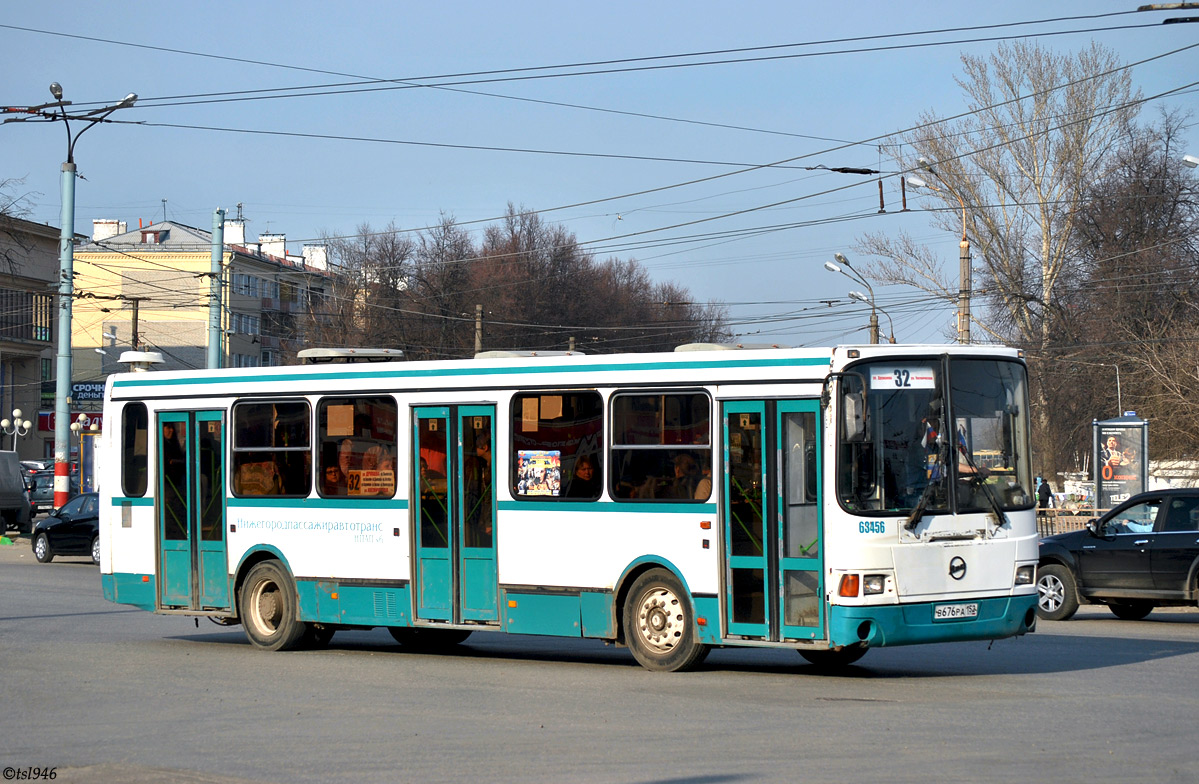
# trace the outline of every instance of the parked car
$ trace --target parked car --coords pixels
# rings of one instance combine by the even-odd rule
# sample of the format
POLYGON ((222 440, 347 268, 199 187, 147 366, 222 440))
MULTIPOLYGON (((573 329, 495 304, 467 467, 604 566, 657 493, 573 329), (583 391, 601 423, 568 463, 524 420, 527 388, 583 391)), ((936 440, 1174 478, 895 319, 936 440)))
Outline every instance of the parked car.
POLYGON ((98 513, 98 493, 86 493, 76 496, 50 515, 40 521, 33 527, 32 548, 37 561, 48 564, 56 555, 90 555, 94 563, 99 564, 98 513))
MULTIPOLYGON (((54 509, 54 469, 42 470, 29 475, 31 486, 30 495, 38 514, 54 509)), ((78 474, 71 474, 69 484, 69 494, 72 498, 80 492, 78 474)))
POLYGON ((1039 616, 1048 620, 1066 620, 1073 616, 1083 601, 1106 605, 1119 619, 1142 620, 1157 606, 1195 606, 1199 593, 1199 488, 1139 493, 1083 529, 1041 539, 1037 581, 1039 616))
POLYGON ((54 461, 44 460, 21 460, 20 465, 29 473, 49 469, 53 469, 54 465, 54 461))
POLYGON ((0 536, 10 528, 15 528, 20 534, 29 531, 31 523, 31 500, 27 491, 25 477, 14 452, 0 450, 0 536))

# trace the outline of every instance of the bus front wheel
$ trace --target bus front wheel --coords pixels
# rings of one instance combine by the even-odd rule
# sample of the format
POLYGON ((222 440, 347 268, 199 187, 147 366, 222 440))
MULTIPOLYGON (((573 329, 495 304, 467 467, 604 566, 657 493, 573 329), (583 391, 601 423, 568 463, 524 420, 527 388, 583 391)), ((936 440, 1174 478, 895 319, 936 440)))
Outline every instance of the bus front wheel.
POLYGON ((696 640, 695 620, 683 586, 673 574, 663 569, 653 569, 639 576, 630 588, 623 612, 625 641, 638 662, 647 669, 668 672, 685 670, 699 663, 707 655, 708 647, 696 640))
POLYGON ((240 612, 247 637, 254 646, 266 650, 289 650, 303 637, 307 625, 297 620, 296 595, 286 571, 276 561, 265 561, 253 567, 243 583, 239 595, 240 612))

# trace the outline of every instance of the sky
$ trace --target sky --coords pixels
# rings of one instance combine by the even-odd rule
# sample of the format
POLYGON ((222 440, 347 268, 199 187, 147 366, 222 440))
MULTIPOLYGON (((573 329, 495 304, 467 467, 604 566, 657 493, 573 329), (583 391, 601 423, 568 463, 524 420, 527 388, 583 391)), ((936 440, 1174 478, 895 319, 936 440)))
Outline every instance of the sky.
MULTIPOLYGON (((848 4, 779 2, 560 3, 233 2, 3 2, 0 38, 5 64, 0 106, 27 106, 52 101, 47 85, 57 80, 76 110, 104 106, 135 92, 140 100, 77 141, 76 231, 90 235, 93 219, 119 219, 135 225, 165 218, 208 230, 218 206, 247 219, 247 234, 284 233, 292 253, 322 237, 351 235, 362 225, 418 230, 449 216, 477 232, 514 205, 567 228, 598 258, 636 259, 656 280, 680 283, 700 302, 723 302, 738 341, 799 346, 865 342, 869 307, 846 296, 862 286, 822 267, 838 252, 857 262, 852 246, 863 234, 908 232, 938 253, 956 278, 959 237, 934 226, 926 201, 909 193, 909 211, 901 214, 895 165, 880 156, 878 139, 911 127, 925 111, 948 117, 968 108, 958 85, 962 54, 990 55, 1001 37, 1034 35, 1042 46, 1069 53, 1097 40, 1128 64, 1197 43, 1199 24, 1159 24, 1188 11, 1096 16, 1135 10, 1134 2, 868 2, 848 4), (887 213, 879 213, 878 178, 832 173, 834 167, 882 169, 887 213)), ((0 175, 35 221, 60 226, 59 172, 67 147, 63 124, 25 122, 0 125, 0 175)), ((946 342, 954 332, 954 309, 908 289, 874 285, 883 328, 903 342, 946 342)), ((1198 48, 1133 68, 1133 84, 1148 96, 1183 87, 1196 79, 1198 48)), ((1152 119, 1160 108, 1194 111, 1199 95, 1192 88, 1146 104, 1141 118, 1152 119)), ((1189 120, 1183 142, 1199 154, 1199 127, 1189 120)))

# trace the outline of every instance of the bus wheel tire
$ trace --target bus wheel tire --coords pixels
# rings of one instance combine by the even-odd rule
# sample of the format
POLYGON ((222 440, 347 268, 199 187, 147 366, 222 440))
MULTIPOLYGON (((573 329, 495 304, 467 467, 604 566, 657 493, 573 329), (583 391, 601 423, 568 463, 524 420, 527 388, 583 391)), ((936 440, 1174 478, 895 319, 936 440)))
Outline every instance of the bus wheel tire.
POLYGON ((54 554, 51 548, 46 534, 42 533, 37 536, 33 543, 33 550, 36 560, 41 563, 48 563, 53 560, 54 554))
POLYGON ((1075 614, 1079 606, 1076 581, 1069 569, 1058 564, 1047 564, 1039 567, 1037 574, 1037 615, 1044 619, 1054 621, 1067 620, 1075 614))
POLYGON ((1113 603, 1109 604, 1109 610, 1118 618, 1122 620, 1140 620, 1148 616, 1155 607, 1151 603, 1143 602, 1131 601, 1122 603, 1113 603))
POLYGON ((673 574, 663 569, 653 569, 639 576, 630 587, 623 610, 623 626, 625 641, 637 661, 646 669, 667 672, 682 671, 693 667, 705 658, 709 648, 696 640, 695 620, 683 586, 673 574))
POLYGON ((860 660, 866 653, 868 649, 865 645, 854 645, 843 647, 839 649, 802 649, 797 652, 812 665, 826 669, 835 669, 848 666, 860 660))
POLYGON ((397 643, 413 651, 434 653, 447 651, 466 640, 472 633, 468 630, 417 628, 411 627, 398 627, 392 626, 387 629, 397 643))
POLYGON ((295 591, 285 570, 276 561, 264 561, 253 567, 242 584, 239 596, 240 614, 247 637, 254 646, 266 650, 287 650, 295 647, 304 634, 307 625, 297 620, 295 591))

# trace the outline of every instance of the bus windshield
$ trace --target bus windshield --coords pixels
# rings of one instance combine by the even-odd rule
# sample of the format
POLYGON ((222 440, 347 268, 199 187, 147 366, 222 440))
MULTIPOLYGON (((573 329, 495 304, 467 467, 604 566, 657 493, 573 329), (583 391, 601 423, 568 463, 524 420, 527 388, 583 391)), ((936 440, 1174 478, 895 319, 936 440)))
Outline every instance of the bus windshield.
POLYGON ((936 359, 862 363, 842 375, 837 464, 838 492, 842 505, 850 511, 904 514, 919 508, 925 513, 982 512, 1027 508, 1034 500, 1027 450, 1028 416, 1025 368, 1017 362, 986 359, 951 358, 946 362, 936 359))

